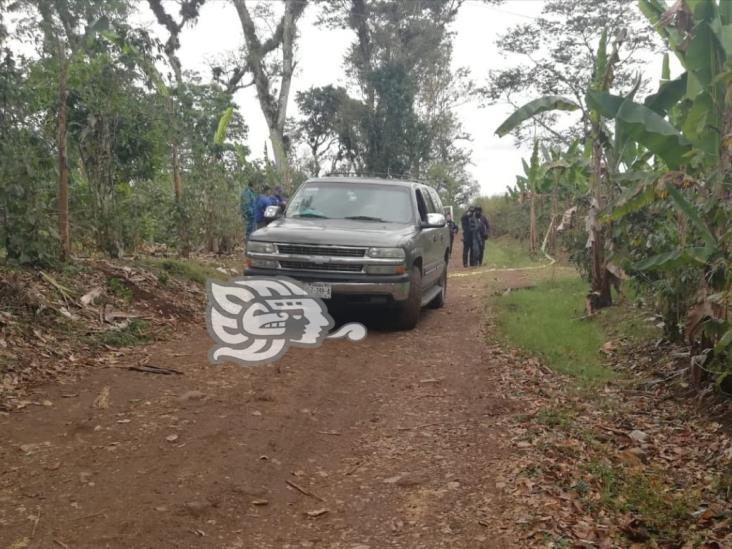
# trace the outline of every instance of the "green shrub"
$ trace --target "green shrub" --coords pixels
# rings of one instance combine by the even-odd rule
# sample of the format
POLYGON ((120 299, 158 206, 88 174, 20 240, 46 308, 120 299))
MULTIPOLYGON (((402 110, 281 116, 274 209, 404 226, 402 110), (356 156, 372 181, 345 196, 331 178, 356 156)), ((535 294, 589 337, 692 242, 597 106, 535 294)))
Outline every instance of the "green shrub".
POLYGON ((133 297, 132 291, 122 279, 115 277, 111 277, 107 279, 107 286, 110 292, 115 296, 123 300, 128 303, 132 301, 133 297))

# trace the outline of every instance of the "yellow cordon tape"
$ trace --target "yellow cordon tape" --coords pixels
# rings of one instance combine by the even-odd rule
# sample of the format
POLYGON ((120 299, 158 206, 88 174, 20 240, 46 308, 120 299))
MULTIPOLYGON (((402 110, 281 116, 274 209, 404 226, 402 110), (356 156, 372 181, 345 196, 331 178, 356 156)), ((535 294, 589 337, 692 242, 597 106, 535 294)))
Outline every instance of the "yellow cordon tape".
POLYGON ((448 278, 455 278, 479 275, 480 274, 494 272, 505 272, 526 271, 539 270, 544 269, 554 264, 554 262, 543 265, 534 267, 514 268, 481 268, 467 272, 459 272, 448 274, 448 278))
POLYGON ((454 278, 471 276, 491 272, 508 272, 523 271, 540 270, 551 266, 556 263, 556 259, 550 256, 545 250, 549 232, 548 231, 540 250, 549 261, 549 263, 540 266, 520 268, 490 268, 486 269, 482 268, 473 271, 448 274, 448 278, 454 278))
POLYGON ((542 249, 543 254, 551 261, 548 263, 540 266, 517 268, 481 268, 467 272, 460 272, 448 274, 448 278, 455 278, 479 275, 480 274, 492 272, 505 272, 528 271, 545 269, 555 264, 557 260, 550 256, 542 249))

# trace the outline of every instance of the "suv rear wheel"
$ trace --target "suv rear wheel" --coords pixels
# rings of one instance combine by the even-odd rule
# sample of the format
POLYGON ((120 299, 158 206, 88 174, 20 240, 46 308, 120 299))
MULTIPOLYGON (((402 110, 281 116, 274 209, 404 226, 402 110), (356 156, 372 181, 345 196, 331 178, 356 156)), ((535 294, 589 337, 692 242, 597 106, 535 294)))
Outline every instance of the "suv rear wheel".
POLYGON ((409 295, 407 300, 400 304, 396 321, 396 328, 402 330, 412 330, 417 324, 420 316, 422 295, 422 275, 419 266, 414 266, 410 274, 410 280, 409 295))

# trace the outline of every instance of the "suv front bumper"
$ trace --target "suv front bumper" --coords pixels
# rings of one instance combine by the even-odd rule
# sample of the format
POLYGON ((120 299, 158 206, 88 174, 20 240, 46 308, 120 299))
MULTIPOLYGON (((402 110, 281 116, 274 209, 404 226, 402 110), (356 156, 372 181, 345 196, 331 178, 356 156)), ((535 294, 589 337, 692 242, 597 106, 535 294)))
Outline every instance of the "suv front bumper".
POLYGON ((409 295, 410 284, 408 275, 388 276, 367 275, 356 277, 346 274, 325 273, 319 274, 308 271, 280 270, 253 268, 247 268, 244 272, 244 276, 262 276, 271 277, 286 276, 305 283, 324 283, 330 285, 333 296, 352 297, 356 296, 375 297, 387 297, 394 301, 405 301, 409 295))

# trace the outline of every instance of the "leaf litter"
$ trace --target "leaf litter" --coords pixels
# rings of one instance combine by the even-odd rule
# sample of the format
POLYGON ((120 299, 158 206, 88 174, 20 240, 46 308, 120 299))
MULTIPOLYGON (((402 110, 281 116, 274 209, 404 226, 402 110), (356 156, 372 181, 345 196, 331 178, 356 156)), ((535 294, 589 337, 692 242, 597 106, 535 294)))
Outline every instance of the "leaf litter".
MULTIPOLYGON (((600 389, 577 389, 576 381, 547 369, 541 361, 518 350, 494 346, 489 349, 491 360, 503 365, 502 383, 504 394, 525 403, 523 414, 499 417, 498 424, 505 429, 506 444, 514 449, 515 459, 503 463, 496 473, 495 486, 506 498, 501 527, 519 536, 517 546, 564 547, 732 547, 732 444, 728 430, 709 413, 712 406, 700 407, 697 401, 678 391, 684 384, 655 383, 649 390, 648 375, 665 378, 679 367, 664 351, 618 345, 613 348, 613 367, 624 372, 623 380, 610 382, 600 389), (665 362, 666 372, 659 372, 659 363, 665 362)), ((718 407, 724 409, 729 403, 721 402, 718 407)))

